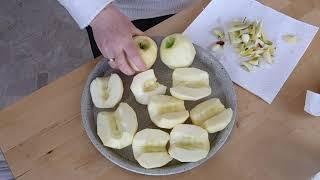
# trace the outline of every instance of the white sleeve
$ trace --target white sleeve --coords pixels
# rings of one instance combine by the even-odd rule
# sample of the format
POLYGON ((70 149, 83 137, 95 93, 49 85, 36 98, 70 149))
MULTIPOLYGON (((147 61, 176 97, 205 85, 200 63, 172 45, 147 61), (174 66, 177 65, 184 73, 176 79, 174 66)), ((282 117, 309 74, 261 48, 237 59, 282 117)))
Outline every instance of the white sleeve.
POLYGON ((89 25, 90 23, 101 10, 108 4, 112 2, 112 0, 58 0, 68 11, 69 13, 78 24, 81 29, 82 29, 89 25))

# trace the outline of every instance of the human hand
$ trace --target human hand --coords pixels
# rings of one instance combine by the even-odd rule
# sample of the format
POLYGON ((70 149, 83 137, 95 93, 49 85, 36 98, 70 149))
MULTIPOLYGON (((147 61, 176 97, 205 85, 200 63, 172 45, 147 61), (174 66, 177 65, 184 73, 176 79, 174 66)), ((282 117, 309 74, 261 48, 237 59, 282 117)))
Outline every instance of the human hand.
POLYGON ((136 35, 143 35, 143 33, 132 24, 127 17, 123 14, 115 7, 111 3, 98 14, 90 24, 91 25, 96 42, 103 56, 110 59, 114 59, 114 61, 109 61, 109 65, 113 68, 118 69, 124 73, 128 75, 132 75, 136 72, 143 71, 147 68, 140 56, 137 48, 134 42, 132 37, 136 35))

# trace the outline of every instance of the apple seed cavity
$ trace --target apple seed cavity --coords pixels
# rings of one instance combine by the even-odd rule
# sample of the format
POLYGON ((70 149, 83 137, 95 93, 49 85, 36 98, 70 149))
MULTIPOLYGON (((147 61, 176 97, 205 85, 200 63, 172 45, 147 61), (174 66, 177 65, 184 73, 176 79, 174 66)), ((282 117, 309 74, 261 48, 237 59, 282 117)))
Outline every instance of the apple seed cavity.
POLYGON ((138 43, 140 49, 145 50, 146 50, 150 47, 150 43, 145 39, 144 39, 138 43))

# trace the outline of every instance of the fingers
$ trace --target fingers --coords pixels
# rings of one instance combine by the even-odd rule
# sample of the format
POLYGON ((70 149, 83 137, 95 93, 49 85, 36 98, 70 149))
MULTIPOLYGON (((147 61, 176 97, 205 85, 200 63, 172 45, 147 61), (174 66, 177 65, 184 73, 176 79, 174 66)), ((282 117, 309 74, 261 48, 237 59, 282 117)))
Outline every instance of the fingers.
POLYGON ((110 59, 108 62, 109 66, 113 69, 119 69, 117 65, 117 63, 116 63, 113 58, 116 57, 112 54, 116 54, 111 51, 108 52, 108 50, 107 52, 105 47, 104 51, 101 51, 102 54, 106 59, 111 58, 113 59, 112 62, 110 59))
POLYGON ((118 69, 117 64, 115 61, 108 61, 109 66, 113 69, 118 69))
POLYGON ((124 50, 126 54, 128 60, 133 68, 137 71, 144 71, 146 68, 146 66, 143 61, 138 51, 138 49, 134 43, 133 40, 130 40, 125 47, 124 50))
POLYGON ((103 48, 103 49, 102 53, 104 57, 113 58, 115 58, 115 61, 109 61, 108 63, 112 69, 120 69, 123 73, 129 75, 133 75, 137 70, 137 72, 146 70, 145 69, 145 65, 141 58, 139 54, 138 49, 132 39, 133 38, 128 38, 127 42, 117 43, 123 48, 119 48, 115 49, 109 46, 104 46, 110 48, 103 48), (124 50, 119 50, 122 49, 124 50))
POLYGON ((114 57, 122 51, 118 50, 120 51, 118 52, 114 50, 116 49, 111 46, 110 45, 107 41, 103 41, 101 44, 97 44, 99 48, 99 49, 104 57, 109 58, 116 58, 114 57))
POLYGON ((135 72, 130 66, 127 61, 125 56, 124 52, 120 52, 122 53, 119 53, 115 60, 116 62, 117 67, 125 74, 128 75, 133 75, 135 72))

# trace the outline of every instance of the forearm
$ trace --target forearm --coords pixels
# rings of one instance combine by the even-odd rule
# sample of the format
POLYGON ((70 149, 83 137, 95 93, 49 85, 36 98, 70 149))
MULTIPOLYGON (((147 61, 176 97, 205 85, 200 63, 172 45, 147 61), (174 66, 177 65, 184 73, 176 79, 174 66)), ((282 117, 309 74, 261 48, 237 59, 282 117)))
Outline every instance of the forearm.
POLYGON ((99 48, 103 56, 114 61, 109 61, 109 65, 113 68, 117 68, 125 74, 130 75, 146 70, 146 66, 141 58, 137 48, 137 46, 133 40, 133 36, 144 34, 134 26, 130 21, 127 16, 120 12, 120 10, 111 4, 112 0, 58 0, 69 12, 77 22, 81 28, 91 25, 94 37, 99 48))
POLYGON ((82 29, 89 25, 90 23, 103 8, 107 5, 113 1, 111 0, 58 0, 68 11, 69 13, 74 19, 78 24, 81 29, 82 29))

